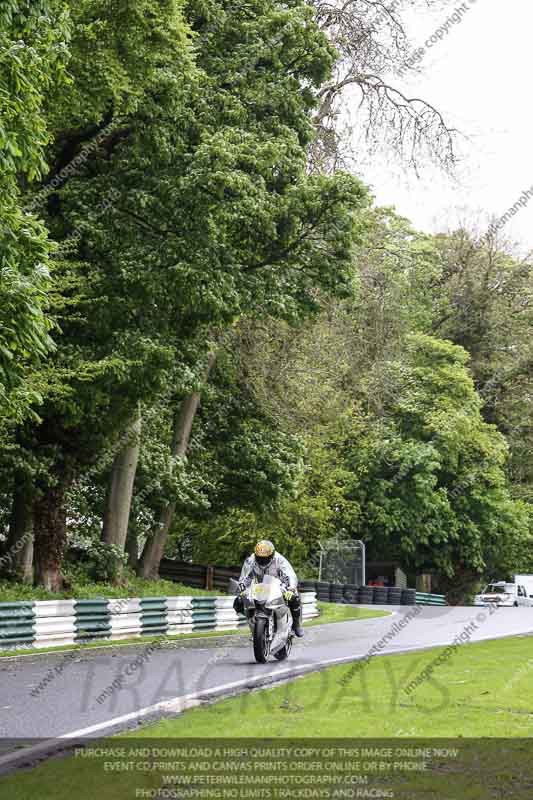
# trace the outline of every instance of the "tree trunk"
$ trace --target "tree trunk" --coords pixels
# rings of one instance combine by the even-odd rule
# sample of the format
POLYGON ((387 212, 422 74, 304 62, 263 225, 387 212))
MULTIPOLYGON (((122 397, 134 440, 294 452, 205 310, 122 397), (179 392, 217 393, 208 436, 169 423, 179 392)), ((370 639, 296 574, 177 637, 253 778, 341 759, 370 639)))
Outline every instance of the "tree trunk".
POLYGON ((36 584, 50 591, 60 591, 63 583, 61 572, 61 567, 67 544, 65 495, 67 484, 61 483, 44 491, 43 495, 34 503, 34 544, 35 578, 36 584))
POLYGON ((128 567, 134 570, 138 569, 139 555, 138 549, 139 545, 137 528, 135 522, 129 523, 126 541, 126 551, 128 558, 128 567))
POLYGON ((103 523, 102 540, 107 543, 116 545, 124 552, 126 543, 133 490, 140 448, 141 422, 140 408, 127 432, 127 440, 125 444, 116 456, 113 465, 106 500, 103 523))
POLYGON ((32 498, 31 490, 23 483, 18 483, 13 495, 13 501, 8 535, 3 556, 0 560, 0 571, 6 575, 20 577, 25 583, 32 583, 33 579, 33 521, 32 498))
MULTIPOLYGON (((156 530, 153 536, 148 538, 144 547, 138 570, 140 576, 146 578, 157 578, 158 576, 160 562, 163 556, 166 543, 172 524, 176 506, 176 502, 171 502, 163 510, 159 519, 156 530)), ((183 459, 187 453, 193 424, 201 399, 200 391, 191 394, 184 398, 174 418, 174 424, 172 448, 172 454, 175 459, 183 459)), ((215 361, 216 355, 210 352, 205 377, 206 382, 215 361)))

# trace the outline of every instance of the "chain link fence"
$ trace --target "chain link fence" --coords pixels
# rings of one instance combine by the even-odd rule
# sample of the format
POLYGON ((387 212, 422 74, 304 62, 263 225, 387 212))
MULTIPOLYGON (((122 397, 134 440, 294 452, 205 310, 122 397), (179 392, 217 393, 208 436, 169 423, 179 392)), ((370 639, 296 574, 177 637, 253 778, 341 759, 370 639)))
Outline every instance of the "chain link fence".
POLYGON ((350 584, 358 586, 364 586, 366 582, 366 566, 365 547, 363 542, 359 540, 348 540, 337 538, 332 538, 321 544, 319 572, 319 580, 339 584, 350 584))

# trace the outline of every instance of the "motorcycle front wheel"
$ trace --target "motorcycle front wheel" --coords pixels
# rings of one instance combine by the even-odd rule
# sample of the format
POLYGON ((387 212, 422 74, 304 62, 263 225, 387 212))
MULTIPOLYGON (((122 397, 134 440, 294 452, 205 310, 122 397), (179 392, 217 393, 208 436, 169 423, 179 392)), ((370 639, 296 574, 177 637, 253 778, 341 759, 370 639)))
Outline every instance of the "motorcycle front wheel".
POLYGON ((268 620, 263 617, 256 617, 253 636, 253 643, 254 655, 257 662, 262 663, 266 663, 268 658, 269 652, 268 627, 268 620))
POLYGON ((275 653, 274 656, 277 660, 281 661, 287 659, 290 654, 292 646, 292 636, 288 638, 288 639, 284 647, 275 653))

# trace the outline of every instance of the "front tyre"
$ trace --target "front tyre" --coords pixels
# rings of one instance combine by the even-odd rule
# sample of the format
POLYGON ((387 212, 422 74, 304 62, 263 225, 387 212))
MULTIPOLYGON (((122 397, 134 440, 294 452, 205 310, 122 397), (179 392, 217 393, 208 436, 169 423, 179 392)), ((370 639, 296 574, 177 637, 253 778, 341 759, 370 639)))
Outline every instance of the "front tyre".
POLYGON ((268 620, 263 617, 256 617, 253 635, 253 647, 255 659, 259 663, 266 663, 268 658, 269 652, 268 627, 268 620))
POLYGON ((273 655, 277 660, 282 661, 288 658, 290 654, 292 647, 292 636, 290 636, 287 641, 285 646, 273 655))

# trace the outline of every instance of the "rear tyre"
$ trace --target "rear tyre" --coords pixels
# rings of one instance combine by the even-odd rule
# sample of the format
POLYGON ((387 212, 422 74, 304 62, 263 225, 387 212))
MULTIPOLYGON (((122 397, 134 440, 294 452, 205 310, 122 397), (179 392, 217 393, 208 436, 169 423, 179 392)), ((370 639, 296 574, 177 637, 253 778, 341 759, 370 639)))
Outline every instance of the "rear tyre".
POLYGON ((288 658, 290 654, 292 647, 292 636, 290 636, 287 641, 286 645, 280 650, 273 655, 278 661, 282 661, 288 658))
POLYGON ((259 663, 266 663, 269 655, 268 628, 268 620, 263 617, 256 618, 253 635, 253 647, 255 659, 259 663))

